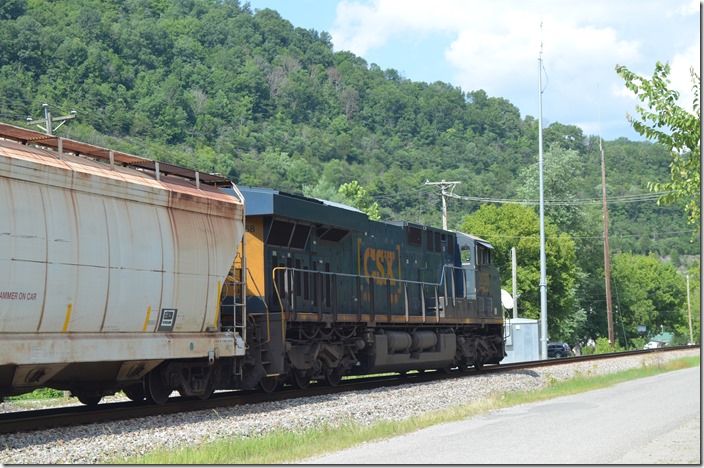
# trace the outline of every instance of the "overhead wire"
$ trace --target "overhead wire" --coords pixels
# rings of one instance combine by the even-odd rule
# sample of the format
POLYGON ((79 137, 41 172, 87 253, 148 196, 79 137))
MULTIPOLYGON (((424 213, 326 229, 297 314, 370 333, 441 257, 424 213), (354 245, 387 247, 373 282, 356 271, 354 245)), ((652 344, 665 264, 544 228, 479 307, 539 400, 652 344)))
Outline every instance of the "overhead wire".
MULTIPOLYGON (((449 193, 444 195, 449 197, 466 201, 471 201, 483 203, 513 204, 528 205, 536 205, 540 202, 538 200, 518 199, 505 199, 477 197, 461 196, 449 193)), ((607 199, 607 203, 631 203, 656 200, 669 193, 669 191, 655 192, 614 196, 607 199)), ((599 198, 588 198, 586 199, 564 199, 544 200, 545 205, 560 206, 574 206, 599 204, 603 201, 599 198)))

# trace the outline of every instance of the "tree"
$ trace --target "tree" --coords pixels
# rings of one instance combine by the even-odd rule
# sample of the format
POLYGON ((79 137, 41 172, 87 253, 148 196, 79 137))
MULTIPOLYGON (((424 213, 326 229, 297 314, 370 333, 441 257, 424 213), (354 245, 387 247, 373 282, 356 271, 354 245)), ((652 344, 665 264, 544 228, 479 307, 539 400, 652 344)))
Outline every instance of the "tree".
POLYGON ((612 262, 612 283, 618 309, 615 315, 617 332, 618 338, 624 346, 638 335, 637 326, 646 326, 649 337, 660 332, 661 326, 666 330, 682 332, 687 326, 686 297, 686 282, 684 277, 678 273, 672 265, 662 263, 653 255, 636 255, 630 253, 614 254, 612 262))
POLYGON ((637 120, 629 115, 628 120, 636 131, 647 138, 655 140, 670 150, 672 159, 670 165, 672 181, 663 183, 652 182, 648 184, 651 191, 669 191, 658 199, 658 204, 668 204, 681 199, 685 200, 690 223, 695 224, 700 229, 700 134, 700 90, 699 77, 695 71, 691 69, 694 96, 692 113, 676 104, 679 97, 679 92, 668 89, 670 65, 657 62, 652 78, 648 79, 635 74, 623 66, 616 65, 616 72, 625 80, 627 88, 635 93, 640 101, 647 104, 647 108, 637 104, 636 109, 642 120, 637 120))
MULTIPOLYGON (((495 249, 493 258, 507 289, 511 283, 511 247, 517 247, 517 289, 521 294, 519 304, 519 313, 525 318, 540 318, 540 293, 539 289, 540 267, 539 217, 535 210, 526 206, 507 204, 499 207, 492 205, 482 205, 478 211, 466 217, 460 230, 478 236, 490 242, 495 249)), ((557 226, 546 221, 545 225, 546 239, 546 261, 548 296, 548 334, 555 339, 572 337, 579 320, 574 317, 576 303, 575 297, 576 260, 574 242, 567 234, 558 232, 557 226)))
POLYGON ((379 206, 377 202, 372 202, 368 193, 364 187, 360 186, 356 180, 349 183, 346 183, 340 186, 339 193, 353 206, 366 213, 371 220, 380 220, 379 206))

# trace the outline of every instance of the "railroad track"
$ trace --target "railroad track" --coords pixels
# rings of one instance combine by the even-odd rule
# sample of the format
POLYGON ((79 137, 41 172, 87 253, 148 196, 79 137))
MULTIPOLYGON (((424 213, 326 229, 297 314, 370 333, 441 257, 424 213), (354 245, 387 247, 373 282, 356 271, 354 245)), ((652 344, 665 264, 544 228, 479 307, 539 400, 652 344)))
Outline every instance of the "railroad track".
POLYGON ((67 406, 44 409, 0 413, 0 434, 42 430, 66 426, 73 426, 154 416, 212 409, 249 404, 253 404, 363 390, 368 390, 417 383, 460 378, 477 374, 486 374, 533 368, 618 358, 642 354, 663 353, 692 348, 687 346, 665 348, 553 359, 486 366, 480 371, 469 369, 460 373, 457 369, 450 372, 432 371, 402 375, 397 374, 359 378, 348 378, 343 380, 340 385, 334 387, 314 382, 308 389, 300 390, 287 386, 281 390, 269 394, 255 391, 242 391, 216 392, 207 400, 179 397, 172 397, 165 405, 155 405, 145 401, 139 402, 126 401, 100 404, 96 407, 80 406, 67 406))

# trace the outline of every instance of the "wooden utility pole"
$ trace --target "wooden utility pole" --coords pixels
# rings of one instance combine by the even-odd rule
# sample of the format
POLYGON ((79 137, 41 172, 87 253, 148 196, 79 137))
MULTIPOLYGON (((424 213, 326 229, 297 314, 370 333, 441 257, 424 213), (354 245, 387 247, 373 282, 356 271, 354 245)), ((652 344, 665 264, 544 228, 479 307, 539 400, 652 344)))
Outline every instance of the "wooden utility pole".
POLYGON ((53 135, 54 130, 55 131, 68 120, 76 118, 76 111, 71 111, 70 115, 59 116, 57 117, 52 117, 50 112, 48 108, 50 106, 46 103, 43 104, 44 112, 44 119, 31 120, 33 119, 27 117, 27 125, 37 125, 41 129, 45 131, 47 135, 53 135), (53 122, 60 122, 61 122, 57 127, 53 128, 53 122), (43 127, 41 126, 42 122, 45 126, 43 127))
POLYGON ((451 182, 446 182, 444 179, 440 182, 430 182, 426 180, 425 185, 438 185, 441 187, 442 203, 442 215, 443 229, 447 231, 447 213, 446 196, 453 194, 451 189, 449 193, 447 193, 446 189, 451 187, 453 190, 456 185, 460 183, 459 181, 451 182))
POLYGON ((606 195, 605 159, 601 137, 599 143, 601 154, 602 193, 604 228, 604 256, 605 276, 606 298, 608 333, 608 338, 612 348, 614 347, 615 343, 613 317, 611 296, 610 275, 610 255, 608 239, 608 215, 606 195))

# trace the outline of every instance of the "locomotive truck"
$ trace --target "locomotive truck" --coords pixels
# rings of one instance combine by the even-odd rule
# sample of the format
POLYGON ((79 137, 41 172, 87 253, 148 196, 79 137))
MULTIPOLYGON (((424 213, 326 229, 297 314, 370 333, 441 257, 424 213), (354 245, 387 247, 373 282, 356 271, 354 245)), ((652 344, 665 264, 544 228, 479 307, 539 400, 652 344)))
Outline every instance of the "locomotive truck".
POLYGON ((305 389, 313 380, 336 386, 345 375, 459 369, 500 363, 505 355, 499 275, 491 260, 492 245, 476 236, 405 222, 377 222, 352 207, 269 189, 241 187, 222 177, 0 123, 0 341, 0 397, 22 394, 43 387, 67 390, 85 404, 96 405, 103 396, 122 391, 131 399, 165 403, 174 390, 185 396, 208 398, 214 390, 256 388, 269 392, 288 384, 305 389))

